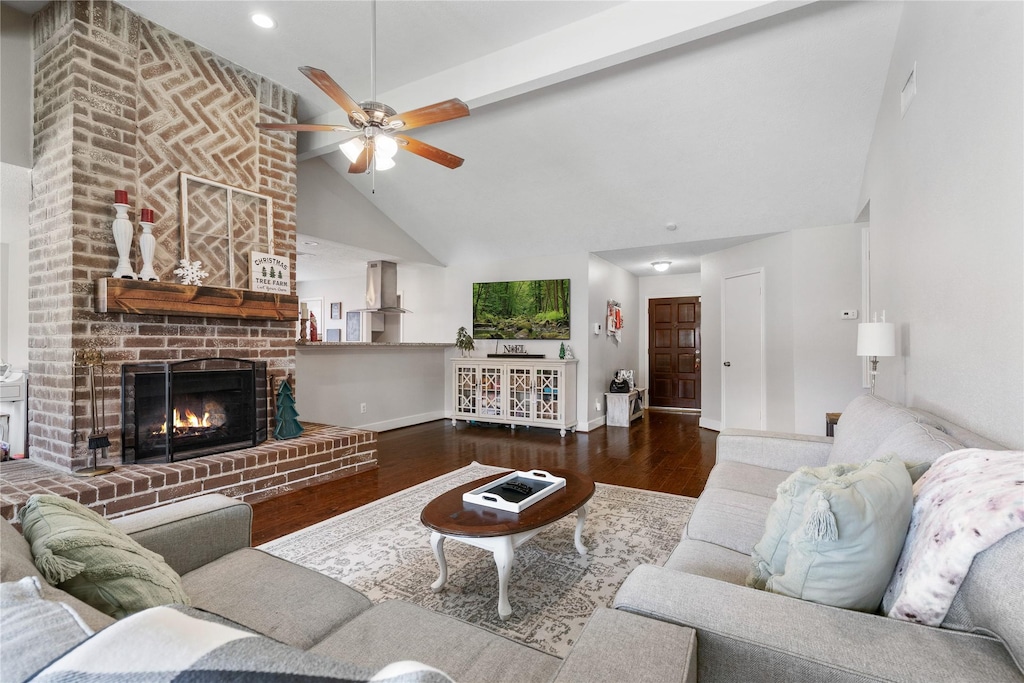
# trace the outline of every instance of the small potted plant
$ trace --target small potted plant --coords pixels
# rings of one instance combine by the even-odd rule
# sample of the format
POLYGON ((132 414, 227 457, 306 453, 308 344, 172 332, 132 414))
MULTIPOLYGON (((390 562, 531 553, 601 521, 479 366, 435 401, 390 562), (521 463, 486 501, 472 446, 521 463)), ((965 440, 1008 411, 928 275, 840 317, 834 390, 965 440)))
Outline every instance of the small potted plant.
POLYGON ((474 350, 475 346, 472 335, 467 331, 466 327, 463 326, 458 329, 456 338, 455 345, 461 352, 463 357, 467 357, 470 351, 474 350))

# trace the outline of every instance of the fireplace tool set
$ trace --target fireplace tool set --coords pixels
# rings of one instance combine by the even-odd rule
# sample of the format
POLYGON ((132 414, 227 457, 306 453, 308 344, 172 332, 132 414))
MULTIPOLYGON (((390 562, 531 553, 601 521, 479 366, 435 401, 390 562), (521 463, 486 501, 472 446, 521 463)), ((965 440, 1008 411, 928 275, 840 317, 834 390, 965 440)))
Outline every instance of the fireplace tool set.
POLYGON ((106 474, 114 471, 114 466, 97 466, 97 451, 102 449, 105 457, 107 448, 111 445, 108 434, 103 429, 106 423, 104 392, 105 380, 103 352, 97 349, 81 349, 76 352, 76 366, 85 367, 89 395, 90 421, 91 430, 88 437, 88 446, 91 456, 91 466, 75 470, 72 474, 82 477, 89 477, 106 474), (97 409, 97 367, 99 371, 99 413, 97 409))

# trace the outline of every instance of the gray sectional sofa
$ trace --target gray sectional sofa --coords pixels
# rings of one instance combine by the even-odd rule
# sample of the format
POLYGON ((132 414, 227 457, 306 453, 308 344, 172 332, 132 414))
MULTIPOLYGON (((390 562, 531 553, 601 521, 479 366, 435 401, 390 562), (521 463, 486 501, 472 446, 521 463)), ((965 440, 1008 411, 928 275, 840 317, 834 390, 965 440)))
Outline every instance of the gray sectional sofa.
POLYGON ((926 412, 909 409, 872 396, 859 396, 843 411, 834 438, 727 429, 718 437, 716 462, 677 548, 663 567, 644 565, 633 571, 616 595, 615 608, 696 629, 698 645, 698 676, 700 681, 864 681, 868 680, 931 681, 1024 681, 1020 664, 1024 663, 1024 531, 1016 531, 977 556, 940 629, 878 615, 835 608, 746 587, 745 582, 752 565, 751 551, 761 537, 778 485, 799 467, 861 462, 893 453, 908 463, 929 463, 948 452, 966 447, 999 450, 1003 447, 926 412))
MULTIPOLYGON (((362 670, 373 673, 396 661, 413 660, 435 667, 457 681, 615 681, 642 679, 656 681, 695 681, 695 637, 691 629, 605 608, 595 612, 565 661, 471 625, 398 600, 374 605, 364 596, 338 581, 250 547, 251 506, 215 493, 119 518, 113 523, 143 546, 160 554, 180 576, 192 606, 215 614, 299 650, 355 665, 362 670)), ((23 679, 62 653, 51 629, 29 622, 12 623, 12 610, 4 609, 0 658, 0 678, 9 683, 23 679)), ((10 523, 0 519, 0 577, 5 584, 30 576, 38 577, 43 599, 67 604, 95 631, 112 625, 115 620, 58 589, 47 585, 36 569, 28 543, 10 523)))
MULTIPOLYGON (((761 537, 778 485, 799 467, 865 461, 895 452, 905 462, 929 463, 948 452, 966 447, 996 449, 1000 446, 929 414, 863 395, 846 407, 833 438, 734 430, 720 433, 716 464, 678 545, 664 566, 643 565, 634 570, 617 593, 614 609, 598 609, 564 661, 457 620, 397 600, 373 605, 365 596, 337 581, 250 547, 251 507, 221 495, 207 495, 115 520, 114 524, 143 546, 160 554, 179 575, 193 605, 281 643, 300 659, 345 662, 371 673, 400 660, 416 660, 443 671, 456 681, 787 681, 1023 681, 1024 652, 1024 531, 1016 531, 977 556, 941 628, 928 627, 869 613, 840 609, 746 587, 752 549, 761 537)), ((9 623, 10 610, 3 609, 0 678, 17 682, 61 653, 30 652, 43 643, 61 649, 56 631, 27 620, 9 623)), ((0 519, 0 577, 4 583, 39 575, 27 543, 13 526, 0 519)), ((106 629, 115 620, 40 580, 42 601, 68 604, 94 630, 106 629)), ((275 649, 271 664, 289 657, 275 649)))

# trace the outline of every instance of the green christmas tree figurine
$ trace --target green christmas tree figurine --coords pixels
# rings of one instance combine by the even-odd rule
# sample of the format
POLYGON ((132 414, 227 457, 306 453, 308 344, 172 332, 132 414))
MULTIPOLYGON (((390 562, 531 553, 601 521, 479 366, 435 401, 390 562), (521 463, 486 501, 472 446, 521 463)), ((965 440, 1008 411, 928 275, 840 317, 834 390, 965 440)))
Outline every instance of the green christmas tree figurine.
POLYGON ((298 414, 294 406, 295 402, 289 382, 285 380, 280 383, 277 395, 277 410, 276 419, 277 425, 274 431, 275 438, 281 440, 295 438, 305 430, 298 420, 298 414))

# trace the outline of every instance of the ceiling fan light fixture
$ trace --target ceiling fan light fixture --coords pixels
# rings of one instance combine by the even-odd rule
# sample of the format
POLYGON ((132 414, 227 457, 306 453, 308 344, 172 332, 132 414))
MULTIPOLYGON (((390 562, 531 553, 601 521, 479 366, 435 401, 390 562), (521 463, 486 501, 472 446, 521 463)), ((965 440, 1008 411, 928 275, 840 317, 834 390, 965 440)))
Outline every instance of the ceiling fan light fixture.
MULTIPOLYGON (((398 152, 398 145, 395 139, 385 134, 378 134, 374 136, 375 154, 386 158, 390 160, 398 152)), ((378 170, 382 170, 378 166, 378 170)))
POLYGON ((396 165, 394 160, 381 154, 375 154, 374 159, 374 167, 376 171, 384 171, 392 168, 396 165))
POLYGON ((364 137, 359 136, 340 144, 339 147, 342 152, 351 163, 355 163, 363 152, 364 146, 364 137))
POLYGON ((670 267, 671 263, 670 261, 656 261, 651 263, 652 267, 658 272, 664 272, 670 267))

